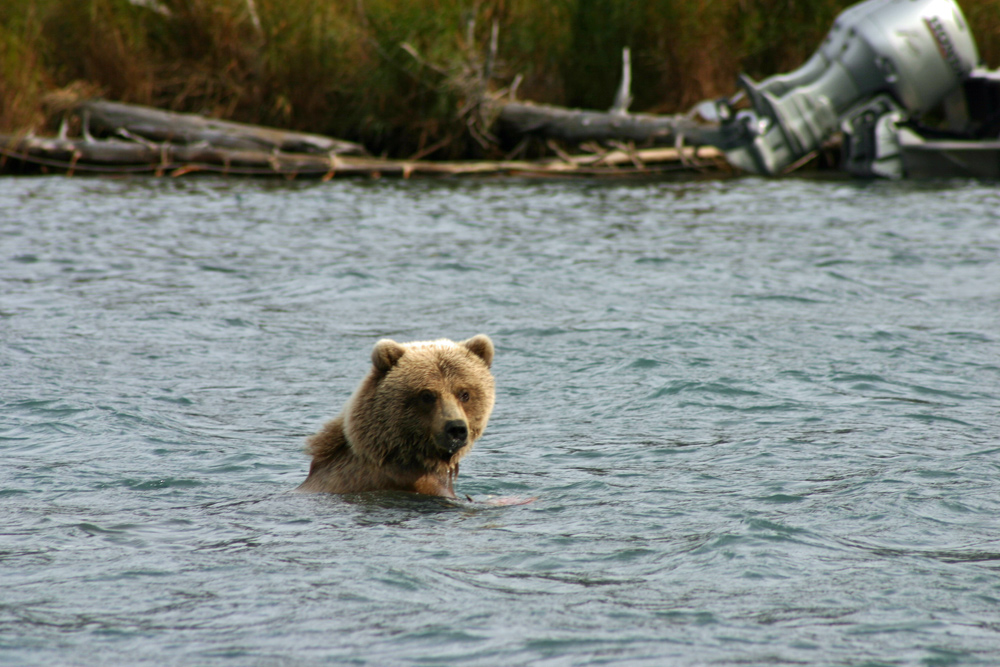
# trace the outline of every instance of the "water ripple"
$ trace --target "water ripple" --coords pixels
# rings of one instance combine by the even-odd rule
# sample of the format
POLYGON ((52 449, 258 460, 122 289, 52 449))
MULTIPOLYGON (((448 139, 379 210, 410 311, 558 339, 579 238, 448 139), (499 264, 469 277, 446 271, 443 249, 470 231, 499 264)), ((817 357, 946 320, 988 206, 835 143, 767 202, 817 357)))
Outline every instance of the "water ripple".
POLYGON ((145 179, 24 178, 0 180, 0 449, 2 655, 11 664, 155 664, 915 664, 988 665, 1000 649, 1000 530, 1000 363, 1000 197, 992 186, 968 182, 906 183, 744 179, 686 183, 505 180, 323 183, 145 179), (322 497, 291 493, 307 472, 304 438, 339 409, 366 371, 376 339, 463 338, 482 331, 494 336, 498 398, 490 427, 463 466, 457 489, 473 500, 451 501, 390 493, 322 497), (529 504, 499 507, 486 502, 496 496, 538 497, 529 504))

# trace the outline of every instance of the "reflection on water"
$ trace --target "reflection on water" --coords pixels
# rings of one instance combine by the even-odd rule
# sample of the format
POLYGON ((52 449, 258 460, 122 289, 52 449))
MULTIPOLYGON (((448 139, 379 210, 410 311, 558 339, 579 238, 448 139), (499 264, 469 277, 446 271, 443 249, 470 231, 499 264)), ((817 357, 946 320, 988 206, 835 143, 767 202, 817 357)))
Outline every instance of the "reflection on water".
POLYGON ((1000 527, 1000 194, 977 183, 868 183, 754 179, 693 183, 483 180, 325 183, 11 178, 0 180, 0 489, 5 519, 0 544, 2 656, 8 663, 291 664, 989 664, 1000 649, 1000 527), (456 489, 473 503, 379 493, 340 497, 291 494, 308 470, 303 438, 337 411, 364 374, 376 339, 462 338, 488 332, 496 344, 497 406, 486 434, 465 462, 456 489), (496 507, 483 502, 494 496, 539 496, 532 504, 496 507))

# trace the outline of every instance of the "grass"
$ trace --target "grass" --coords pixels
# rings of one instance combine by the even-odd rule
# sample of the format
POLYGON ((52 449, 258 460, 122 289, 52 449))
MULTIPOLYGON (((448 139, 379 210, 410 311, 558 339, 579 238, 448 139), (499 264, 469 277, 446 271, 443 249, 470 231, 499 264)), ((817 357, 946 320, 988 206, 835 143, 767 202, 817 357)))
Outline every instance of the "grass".
MULTIPOLYGON (((467 156, 480 151, 461 116, 468 106, 493 21, 500 26, 499 54, 491 86, 499 89, 520 76, 519 98, 582 108, 609 108, 619 81, 622 46, 632 48, 634 110, 667 113, 684 110, 699 100, 734 93, 736 75, 743 70, 758 79, 795 68, 811 54, 848 0, 649 0, 637 3, 614 0, 199 0, 5 0, 0 5, 0 132, 51 129, 52 118, 77 96, 98 94, 112 99, 332 135, 364 143, 375 152, 404 157, 441 143, 435 157, 467 156)), ((1000 0, 961 1, 987 64, 995 67, 1000 59, 1000 0)))

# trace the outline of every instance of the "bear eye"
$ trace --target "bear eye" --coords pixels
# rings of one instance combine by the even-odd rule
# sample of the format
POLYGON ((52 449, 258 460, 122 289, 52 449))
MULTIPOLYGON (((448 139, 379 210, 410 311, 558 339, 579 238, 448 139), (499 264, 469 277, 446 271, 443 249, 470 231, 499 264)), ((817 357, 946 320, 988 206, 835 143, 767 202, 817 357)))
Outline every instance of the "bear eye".
POLYGON ((429 390, 425 390, 420 392, 418 396, 419 401, 425 405, 430 405, 436 402, 437 398, 435 393, 429 390))
POLYGON ((471 397, 469 391, 464 391, 459 392, 457 396, 460 402, 465 403, 469 401, 471 397))

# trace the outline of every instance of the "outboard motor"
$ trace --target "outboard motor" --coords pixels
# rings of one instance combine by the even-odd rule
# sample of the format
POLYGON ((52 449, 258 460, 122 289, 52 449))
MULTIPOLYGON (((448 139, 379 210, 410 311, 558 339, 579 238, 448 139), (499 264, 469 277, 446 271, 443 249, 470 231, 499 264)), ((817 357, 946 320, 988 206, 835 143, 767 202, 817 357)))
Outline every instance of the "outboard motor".
POLYGON ((871 149, 871 165, 863 164, 859 169, 878 173, 879 143, 893 138, 885 129, 886 124, 931 110, 956 89, 979 62, 978 51, 963 14, 954 0, 868 0, 842 11, 817 52, 800 69, 756 83, 744 75, 739 80, 752 108, 734 112, 730 101, 719 104, 723 140, 719 144, 732 164, 751 173, 775 175, 821 146, 822 142, 841 129, 861 128, 854 145, 856 163, 870 159, 864 152, 871 149))

